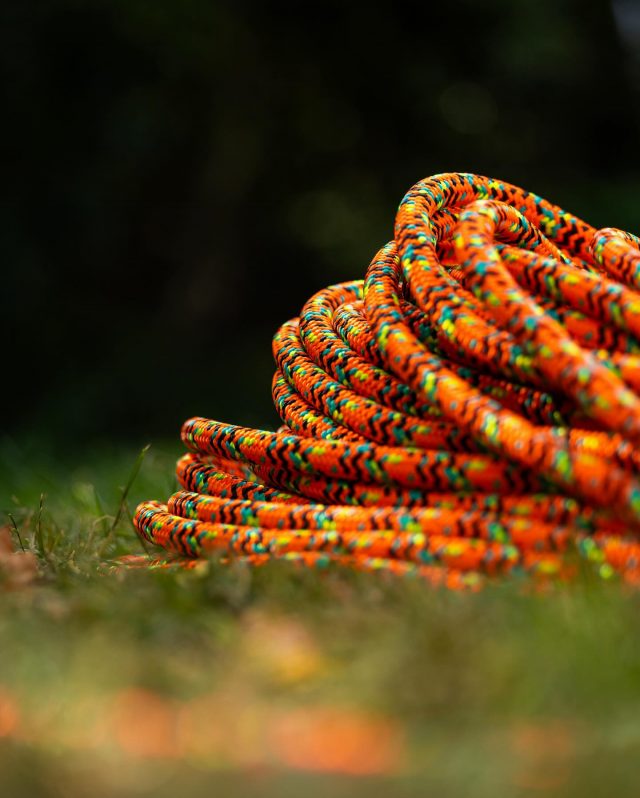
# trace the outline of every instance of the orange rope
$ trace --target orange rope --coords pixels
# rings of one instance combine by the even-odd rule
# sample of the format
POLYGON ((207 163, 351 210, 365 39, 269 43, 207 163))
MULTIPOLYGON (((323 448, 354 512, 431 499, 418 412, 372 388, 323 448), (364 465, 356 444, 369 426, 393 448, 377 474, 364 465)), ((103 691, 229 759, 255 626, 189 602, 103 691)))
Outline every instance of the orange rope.
POLYGON ((197 418, 186 421, 181 435, 189 451, 177 464, 181 488, 165 505, 149 502, 138 506, 134 522, 146 540, 189 558, 215 551, 259 563, 275 557, 316 566, 334 561, 354 568, 411 573, 453 588, 477 586, 485 576, 507 571, 566 574, 569 550, 597 563, 603 576, 617 571, 633 582, 640 577, 640 456, 636 448, 640 440, 640 242, 635 236, 615 229, 597 230, 536 195, 503 182, 469 174, 443 174, 423 180, 407 193, 396 216, 395 239, 377 253, 363 280, 332 286, 310 298, 299 317, 283 325, 274 338, 275 373, 272 395, 284 425, 276 434, 197 418))

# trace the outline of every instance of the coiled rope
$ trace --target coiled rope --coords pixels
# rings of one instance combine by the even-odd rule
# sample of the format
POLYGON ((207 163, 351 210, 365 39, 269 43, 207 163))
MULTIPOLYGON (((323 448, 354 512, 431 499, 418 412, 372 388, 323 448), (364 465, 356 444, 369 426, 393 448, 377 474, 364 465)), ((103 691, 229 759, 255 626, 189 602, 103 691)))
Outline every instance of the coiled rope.
POLYGON ((182 438, 189 452, 177 462, 179 489, 165 505, 148 501, 137 508, 134 524, 145 539, 185 558, 216 552, 258 563, 277 557, 315 566, 335 562, 361 569, 413 574, 452 588, 476 587, 486 575, 515 570, 537 574, 566 574, 580 555, 595 563, 603 577, 618 572, 631 581, 640 581, 640 326, 640 240, 618 229, 596 229, 538 196, 504 182, 470 174, 436 174, 416 184, 403 199, 396 218, 394 239, 378 252, 362 280, 331 286, 311 297, 298 317, 282 325, 272 344, 277 365, 272 394, 284 426, 274 434, 193 417, 183 425, 182 438))

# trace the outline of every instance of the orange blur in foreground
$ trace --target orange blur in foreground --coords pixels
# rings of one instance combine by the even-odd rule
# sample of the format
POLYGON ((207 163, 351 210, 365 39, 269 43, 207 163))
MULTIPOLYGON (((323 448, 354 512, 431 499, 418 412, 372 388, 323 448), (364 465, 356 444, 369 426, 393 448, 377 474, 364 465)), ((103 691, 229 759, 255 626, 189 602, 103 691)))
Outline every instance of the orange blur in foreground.
POLYGON ((336 707, 271 708, 257 701, 235 700, 226 693, 212 693, 187 701, 172 700, 144 688, 128 688, 115 693, 106 704, 83 705, 87 715, 73 728, 67 728, 56 713, 56 720, 47 722, 47 708, 39 715, 21 720, 19 705, 9 692, 0 688, 0 737, 44 748, 94 749, 96 753, 112 747, 129 759, 191 761, 215 767, 272 767, 360 776, 398 774, 407 760, 404 729, 395 720, 366 712, 336 707))

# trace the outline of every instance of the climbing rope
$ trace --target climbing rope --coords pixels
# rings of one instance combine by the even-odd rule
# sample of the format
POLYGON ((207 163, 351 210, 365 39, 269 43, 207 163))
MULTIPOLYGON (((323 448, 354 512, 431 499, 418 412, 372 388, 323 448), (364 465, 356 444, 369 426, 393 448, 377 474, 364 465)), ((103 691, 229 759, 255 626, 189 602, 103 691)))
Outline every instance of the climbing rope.
POLYGON ((195 417, 184 424, 181 437, 189 452, 177 462, 179 489, 165 505, 149 501, 138 506, 134 522, 144 539, 184 558, 214 553, 259 564, 275 557, 316 567, 335 562, 355 568, 416 575, 451 588, 477 587, 486 576, 509 571, 565 576, 585 557, 606 577, 618 573, 631 582, 640 580, 640 240, 618 229, 596 229, 538 196, 504 182, 468 173, 431 176, 415 185, 403 199, 396 218, 394 239, 378 252, 363 279, 320 290, 274 337, 273 399, 284 426, 277 432, 260 431, 195 417))

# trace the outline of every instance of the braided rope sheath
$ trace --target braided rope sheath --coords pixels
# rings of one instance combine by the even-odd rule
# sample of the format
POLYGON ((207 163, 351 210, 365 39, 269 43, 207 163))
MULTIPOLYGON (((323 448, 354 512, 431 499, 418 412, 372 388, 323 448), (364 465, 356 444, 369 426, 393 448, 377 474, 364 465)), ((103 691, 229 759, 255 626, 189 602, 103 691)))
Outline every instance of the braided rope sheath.
POLYGON ((515 570, 540 574, 566 574, 573 550, 596 562, 603 576, 618 571, 631 581, 640 581, 640 270, 640 240, 618 229, 597 230, 536 195, 495 179, 455 173, 434 176, 417 183, 402 200, 396 219, 394 240, 379 251, 362 280, 332 286, 311 297, 298 317, 284 324, 273 339, 276 373, 272 393, 284 426, 274 434, 194 417, 183 425, 182 438, 189 452, 177 462, 179 489, 165 505, 147 501, 137 508, 134 525, 147 540, 181 556, 196 557, 213 551, 259 563, 275 557, 317 566, 333 561, 361 569, 415 574, 452 588, 477 587, 486 575, 515 570))

